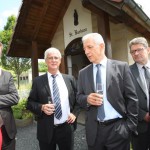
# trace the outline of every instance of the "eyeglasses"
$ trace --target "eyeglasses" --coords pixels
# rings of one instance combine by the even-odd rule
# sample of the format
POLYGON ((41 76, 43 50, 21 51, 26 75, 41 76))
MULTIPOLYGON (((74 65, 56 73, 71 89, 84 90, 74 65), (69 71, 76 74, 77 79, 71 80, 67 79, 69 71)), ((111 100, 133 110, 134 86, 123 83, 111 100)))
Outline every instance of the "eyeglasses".
POLYGON ((58 60, 60 58, 58 57, 48 57, 45 59, 52 60, 58 60))
POLYGON ((131 50, 130 52, 133 56, 137 51, 139 53, 145 49, 143 48, 139 48, 135 50, 131 50))

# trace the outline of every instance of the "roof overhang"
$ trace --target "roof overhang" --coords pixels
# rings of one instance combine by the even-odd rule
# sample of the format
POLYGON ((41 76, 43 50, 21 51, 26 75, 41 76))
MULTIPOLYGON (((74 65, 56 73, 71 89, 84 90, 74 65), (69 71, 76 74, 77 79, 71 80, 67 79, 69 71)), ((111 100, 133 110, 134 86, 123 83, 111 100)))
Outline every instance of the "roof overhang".
MULTIPOLYGON (((8 50, 8 56, 17 57, 22 57, 31 58, 32 54, 32 43, 35 42, 37 43, 38 51, 38 58, 43 58, 43 54, 45 50, 51 46, 51 42, 58 27, 58 26, 62 19, 69 5, 71 0, 23 0, 19 15, 17 21, 11 41, 8 50)), ((150 39, 150 20, 147 16, 137 4, 132 0, 83 0, 82 2, 83 6, 95 13, 98 14, 103 11, 109 14, 111 20, 112 20, 116 23, 124 23, 140 33, 147 38, 150 39)))
POLYGON ((51 42, 59 24, 63 17, 70 3, 70 0, 23 0, 19 15, 17 21, 14 31, 14 33, 10 42, 10 45, 8 51, 8 56, 21 57, 25 57, 29 58, 31 57, 31 53, 32 43, 36 41, 38 48, 38 58, 43 58, 43 54, 45 50, 46 49, 50 47, 51 47, 51 42))

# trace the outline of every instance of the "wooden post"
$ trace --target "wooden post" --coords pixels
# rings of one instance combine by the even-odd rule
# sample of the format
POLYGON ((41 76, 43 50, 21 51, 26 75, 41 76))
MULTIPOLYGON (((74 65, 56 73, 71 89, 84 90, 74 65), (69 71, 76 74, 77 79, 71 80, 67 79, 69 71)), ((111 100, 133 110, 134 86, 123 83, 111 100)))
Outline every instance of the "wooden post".
POLYGON ((60 68, 59 69, 61 73, 66 73, 65 68, 65 63, 64 56, 63 54, 61 61, 60 68))
POLYGON ((108 58, 112 58, 112 52, 111 45, 110 32, 109 19, 109 15, 103 11, 102 12, 101 14, 97 15, 98 27, 98 32, 103 36, 105 43, 105 51, 106 55, 108 58))
POLYGON ((38 67, 38 51, 37 42, 36 41, 32 41, 32 48, 31 52, 32 54, 31 58, 32 72, 32 80, 37 76, 39 76, 38 67))

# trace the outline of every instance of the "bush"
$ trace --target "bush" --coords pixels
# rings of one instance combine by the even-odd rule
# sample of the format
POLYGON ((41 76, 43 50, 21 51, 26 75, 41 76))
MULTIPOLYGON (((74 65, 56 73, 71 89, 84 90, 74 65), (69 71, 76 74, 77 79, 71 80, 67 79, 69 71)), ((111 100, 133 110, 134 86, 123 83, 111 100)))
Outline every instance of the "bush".
POLYGON ((27 100, 25 99, 21 99, 23 100, 20 100, 18 104, 14 106, 12 106, 12 108, 15 119, 24 119, 33 117, 33 115, 30 111, 26 109, 27 100))

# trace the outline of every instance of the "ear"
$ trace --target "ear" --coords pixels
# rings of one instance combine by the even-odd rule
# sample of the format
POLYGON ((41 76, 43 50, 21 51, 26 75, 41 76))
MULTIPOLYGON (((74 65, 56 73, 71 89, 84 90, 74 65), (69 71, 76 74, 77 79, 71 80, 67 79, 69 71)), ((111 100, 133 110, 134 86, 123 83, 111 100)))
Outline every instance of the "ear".
POLYGON ((147 50, 148 50, 148 54, 150 54, 150 47, 148 47, 147 50))
POLYGON ((98 46, 100 46, 100 48, 104 50, 105 49, 105 45, 106 44, 102 43, 98 46))

